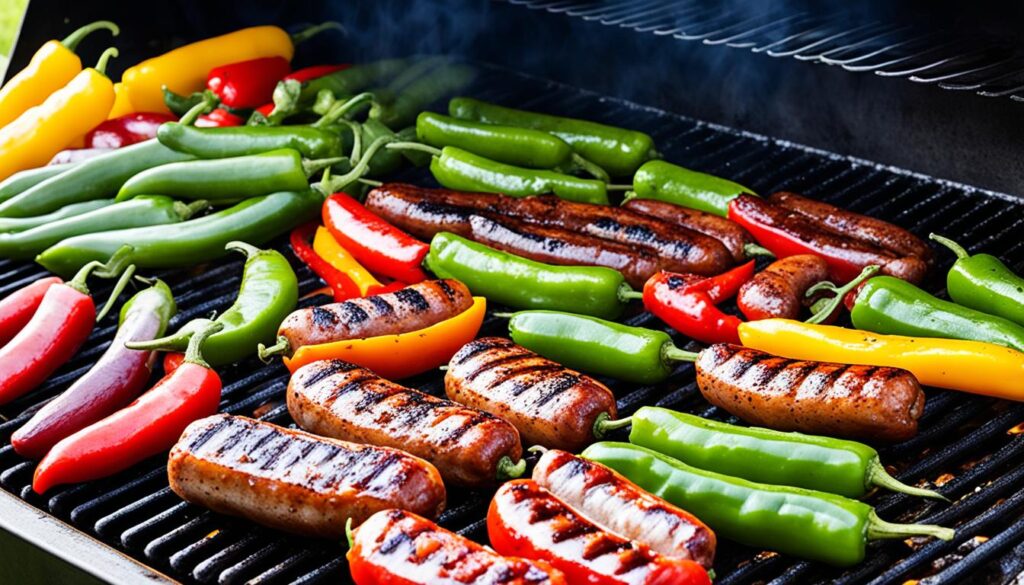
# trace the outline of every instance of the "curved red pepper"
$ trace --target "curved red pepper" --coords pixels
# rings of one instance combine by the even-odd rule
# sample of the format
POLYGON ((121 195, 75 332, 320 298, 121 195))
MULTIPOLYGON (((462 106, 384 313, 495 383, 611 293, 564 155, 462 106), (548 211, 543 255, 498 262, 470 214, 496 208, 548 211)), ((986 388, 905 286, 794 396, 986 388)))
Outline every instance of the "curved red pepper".
POLYGON ((208 114, 200 116, 196 119, 195 126, 208 128, 213 127, 231 127, 240 126, 246 123, 244 119, 218 107, 208 114))
POLYGON ((323 207, 323 221, 336 240, 370 271, 409 284, 420 282, 427 277, 419 265, 429 251, 429 246, 400 230, 366 209, 356 200, 344 193, 336 193, 327 198, 323 207))
POLYGON ((644 287, 642 298, 646 309, 677 331, 693 339, 707 344, 722 343, 739 343, 738 327, 742 321, 735 316, 724 313, 716 305, 736 294, 741 286, 754 276, 755 263, 751 261, 715 277, 702 277, 697 275, 660 272, 650 277, 644 287))
POLYGON ((351 64, 338 64, 336 65, 324 65, 312 66, 297 70, 283 77, 283 81, 293 80, 302 83, 328 75, 349 68, 351 64))
POLYGON ((184 354, 179 352, 169 352, 164 355, 163 362, 164 375, 168 375, 178 368, 184 362, 184 354))
POLYGON ((159 127, 164 123, 178 120, 175 116, 163 113, 133 113, 105 121, 85 135, 85 148, 120 148, 155 138, 159 127))
POLYGON ((63 283, 59 277, 54 276, 40 279, 33 282, 12 293, 0 301, 0 345, 5 344, 16 336, 31 320, 34 314, 40 305, 48 289, 53 285, 63 283))
POLYGON ((350 277, 333 266, 320 257, 309 243, 319 225, 312 222, 296 228, 290 233, 290 245, 294 254, 331 287, 335 303, 362 296, 359 287, 350 277))
POLYGON ((150 390, 123 409, 58 442, 38 465, 33 480, 33 490, 41 494, 58 485, 87 481, 106 477, 128 468, 145 459, 170 449, 191 422, 217 412, 222 386, 219 376, 200 357, 199 346, 206 337, 224 326, 212 323, 193 335, 186 353, 186 361, 172 373, 164 377, 150 390))
POLYGON ((289 61, 280 56, 274 56, 233 63, 210 70, 207 80, 207 87, 216 94, 224 105, 236 109, 255 108, 270 101, 277 83, 291 71, 289 61))

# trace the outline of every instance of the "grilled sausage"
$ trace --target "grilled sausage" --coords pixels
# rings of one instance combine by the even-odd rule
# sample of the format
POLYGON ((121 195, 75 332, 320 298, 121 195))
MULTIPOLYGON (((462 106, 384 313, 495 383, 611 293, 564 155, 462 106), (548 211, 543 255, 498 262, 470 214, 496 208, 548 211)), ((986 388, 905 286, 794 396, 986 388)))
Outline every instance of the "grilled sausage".
POLYGON ((590 521, 626 538, 644 544, 654 551, 666 556, 694 561, 709 569, 712 565, 716 543, 716 536, 705 524, 692 515, 640 488, 616 472, 600 464, 560 450, 549 450, 540 459, 534 468, 532 479, 590 521))
POLYGON ((292 417, 301 428, 314 433, 342 440, 403 449, 434 464, 447 482, 474 487, 493 484, 498 480, 499 465, 517 464, 523 455, 518 432, 513 425, 490 414, 407 388, 381 378, 368 370, 341 360, 325 360, 305 365, 292 375, 287 392, 287 405, 292 417))
POLYGON ((452 357, 445 378, 446 394, 454 401, 489 412, 512 423, 526 442, 571 451, 578 451, 594 440, 593 425, 603 412, 613 418, 617 415, 613 392, 598 381, 546 359, 504 338, 489 337, 475 340, 467 344, 452 357))
POLYGON ((570 583, 584 583, 654 585, 711 585, 707 573, 701 566, 691 561, 662 556, 643 545, 606 530, 578 514, 570 507, 532 480, 516 480, 504 484, 493 497, 487 516, 488 536, 492 547, 499 553, 545 560, 564 573, 570 583))
POLYGON ((899 256, 915 256, 929 262, 932 257, 932 250, 925 242, 910 232, 886 221, 853 212, 819 201, 788 192, 780 192, 770 195, 769 201, 814 220, 830 231, 868 243, 890 251, 899 256))
POLYGON ((473 302, 470 292, 461 282, 454 280, 432 280, 418 283, 393 292, 324 305, 299 309, 291 313, 279 327, 278 335, 286 337, 291 348, 343 340, 403 333, 425 328, 455 316, 469 308, 473 302))
MULTIPOLYGON (((744 194, 736 197, 730 205, 737 207, 741 214, 754 218, 759 222, 786 233, 802 241, 805 245, 821 252, 823 256, 842 259, 842 262, 858 270, 871 265, 880 265, 882 273, 897 277, 912 283, 919 283, 924 277, 927 270, 927 262, 916 256, 898 256, 889 250, 817 227, 813 221, 805 216, 760 198, 744 194)), ((830 272, 834 277, 837 266, 830 265, 830 272)))
POLYGON ((757 350, 719 343, 700 352, 696 365, 698 387, 708 401, 751 424, 782 430, 896 441, 910 438, 917 433, 917 420, 923 412, 925 397, 919 384, 912 374, 902 369, 793 360, 774 356, 757 350))
POLYGON ((748 320, 758 320, 770 318, 780 318, 795 319, 799 317, 807 290, 816 283, 827 280, 829 276, 827 262, 819 256, 807 254, 801 254, 777 260, 755 276, 741 287, 737 295, 737 304, 748 320))
POLYGON ((438 471, 430 463, 398 450, 352 444, 324 438, 243 417, 219 414, 196 421, 186 429, 169 455, 168 474, 171 489, 185 500, 222 513, 245 517, 265 525, 299 534, 329 538, 341 538, 348 517, 358 524, 379 510, 398 507, 429 517, 437 517, 444 507, 446 492, 438 471))
POLYGON ((734 262, 739 263, 746 261, 748 257, 745 246, 753 243, 753 239, 745 229, 728 219, 701 211, 662 201, 645 199, 631 199, 623 204, 622 208, 663 220, 680 227, 695 231, 716 239, 722 243, 733 257, 734 262))
MULTIPOLYGON (((386 184, 370 191, 363 203, 367 209, 394 225, 420 239, 429 240, 437 233, 443 231, 449 232, 468 238, 472 237, 468 218, 481 212, 467 205, 460 206, 449 202, 445 199, 431 196, 442 189, 428 189, 406 184, 386 184)), ((491 194, 478 194, 482 197, 491 197, 491 194)))
POLYGON ((355 585, 375 585, 383 583, 438 585, 565 585, 566 581, 562 573, 545 562, 502 556, 466 538, 439 527, 431 521, 402 510, 392 509, 376 513, 354 531, 353 542, 347 555, 351 575, 355 585))

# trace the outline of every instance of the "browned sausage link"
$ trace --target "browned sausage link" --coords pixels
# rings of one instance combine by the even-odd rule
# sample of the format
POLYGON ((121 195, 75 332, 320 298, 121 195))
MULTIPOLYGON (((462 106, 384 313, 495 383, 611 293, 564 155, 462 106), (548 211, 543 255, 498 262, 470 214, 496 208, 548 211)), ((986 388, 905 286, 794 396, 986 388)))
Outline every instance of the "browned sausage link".
POLYGON ((539 484, 592 522, 628 539, 638 542, 663 555, 695 561, 707 568, 712 566, 716 544, 716 536, 703 522, 687 512, 647 492, 609 468, 564 451, 550 449, 540 459, 534 469, 532 478, 539 484))
POLYGON ((357 525, 379 510, 398 507, 435 519, 444 508, 446 493, 440 474, 430 463, 398 450, 352 444, 316 436, 243 417, 219 414, 191 423, 170 453, 168 475, 171 489, 183 499, 221 513, 245 517, 265 525, 303 535, 338 538, 344 534, 346 521, 351 517, 357 525))
POLYGON ((819 222, 823 227, 836 233, 878 246, 900 256, 916 256, 929 262, 932 257, 932 250, 925 242, 907 230, 885 221, 876 218, 853 212, 819 201, 788 192, 779 192, 771 195, 768 199, 774 203, 819 222))
MULTIPOLYGON (((445 231, 469 238, 471 234, 469 219, 475 212, 467 206, 458 206, 444 201, 432 196, 436 190, 423 188, 411 185, 392 183, 374 189, 369 192, 364 203, 367 209, 394 225, 416 237, 428 241, 438 232, 445 231)), ((480 194, 481 197, 494 197, 490 194, 480 194)))
POLYGON ((882 273, 891 275, 913 283, 919 283, 924 277, 927 270, 927 262, 916 256, 906 256, 900 257, 889 251, 874 245, 834 233, 817 226, 815 221, 805 216, 755 196, 739 195, 731 205, 738 206, 742 213, 756 219, 760 223, 772 226, 796 237, 826 256, 845 259, 849 264, 862 268, 872 265, 880 265, 882 273))
POLYGON ((472 295, 463 283, 455 280, 431 280, 411 285, 397 291, 336 303, 299 309, 290 314, 279 327, 279 335, 285 336, 293 350, 302 346, 352 339, 402 333, 418 330, 448 319, 463 312, 472 305, 472 295))
POLYGON ((522 449, 518 432, 513 425, 488 413, 404 387, 381 378, 368 370, 341 360, 324 360, 305 365, 292 375, 287 392, 287 405, 292 417, 301 428, 314 433, 342 440, 402 449, 434 464, 446 480, 457 484, 476 487, 496 483, 500 459, 507 458, 514 464, 522 458, 522 449))
POLYGON ((467 344, 452 357, 445 378, 445 387, 448 397, 457 402, 489 412, 510 422, 517 428, 526 443, 577 452, 594 440, 593 424, 603 412, 616 417, 616 405, 613 393, 598 381, 539 356, 507 339, 493 337, 477 339, 467 344))
POLYGON ((724 245, 737 263, 743 262, 749 259, 744 246, 753 243, 753 239, 743 227, 725 218, 701 211, 662 201, 643 199, 632 199, 623 204, 623 208, 639 213, 658 218, 677 226, 695 231, 716 239, 724 245))
POLYGON ((806 292, 814 284, 827 280, 829 276, 827 262, 819 256, 806 254, 792 256, 775 261, 740 288, 737 297, 737 304, 748 320, 758 320, 772 318, 797 319, 800 314, 806 292))
POLYGON ((923 412, 925 396, 913 374, 902 369, 793 360, 777 357, 760 351, 727 344, 717 344, 702 351, 696 365, 698 386, 707 400, 751 424, 782 430, 896 441, 912 437, 917 431, 917 420, 923 412))

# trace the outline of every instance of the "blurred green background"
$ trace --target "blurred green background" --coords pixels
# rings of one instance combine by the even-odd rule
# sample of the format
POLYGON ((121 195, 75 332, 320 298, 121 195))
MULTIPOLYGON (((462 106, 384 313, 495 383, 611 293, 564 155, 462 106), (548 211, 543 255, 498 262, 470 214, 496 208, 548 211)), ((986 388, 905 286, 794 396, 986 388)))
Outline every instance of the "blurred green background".
POLYGON ((11 50, 17 28, 20 24, 21 18, 27 4, 27 0, 0 0, 0 74, 6 69, 7 57, 11 50))

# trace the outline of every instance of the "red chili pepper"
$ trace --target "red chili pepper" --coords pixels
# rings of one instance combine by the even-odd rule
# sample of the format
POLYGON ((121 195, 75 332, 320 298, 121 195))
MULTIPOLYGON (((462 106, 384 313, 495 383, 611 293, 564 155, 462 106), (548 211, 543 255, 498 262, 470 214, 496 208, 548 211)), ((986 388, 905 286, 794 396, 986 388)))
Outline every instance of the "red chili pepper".
POLYGON ((12 339, 29 323, 51 285, 59 284, 63 281, 57 276, 39 279, 12 293, 0 301, 0 345, 5 344, 12 339))
POLYGON ((755 265, 753 260, 715 277, 667 272, 660 272, 650 277, 646 283, 642 294, 644 305, 649 311, 674 329, 693 339, 707 344, 722 343, 739 343, 738 328, 741 320, 720 310, 716 305, 736 294, 741 286, 753 277, 755 265))
POLYGON ((178 368, 184 362, 184 354, 179 352, 169 352, 164 355, 163 362, 164 375, 168 375, 178 368))
POLYGON ((320 257, 309 243, 319 225, 315 221, 294 229, 290 235, 290 245, 293 253, 315 273, 328 284, 332 291, 334 300, 340 302, 361 296, 361 292, 357 284, 347 275, 334 267, 320 257))
POLYGON ((290 72, 290 65, 288 60, 281 57, 266 57, 246 61, 238 62, 212 69, 208 74, 207 87, 216 94, 224 105, 233 108, 254 108, 266 103, 272 99, 273 91, 280 80, 290 72))
POLYGON ((161 379, 154 387, 123 409, 81 430, 57 443, 40 463, 35 472, 33 490, 41 495, 56 485, 94 480, 122 471, 149 457, 162 453, 172 447, 186 427, 195 420, 216 413, 219 403, 222 385, 219 377, 202 358, 199 347, 208 336, 224 327, 221 323, 210 323, 196 332, 190 340, 184 363, 172 373, 161 379))
POLYGON ((349 68, 351 64, 337 64, 335 65, 325 65, 311 66, 293 72, 283 77, 283 81, 292 80, 302 83, 328 75, 349 68))
POLYGON ((133 113, 105 121, 85 135, 85 148, 120 148, 155 138, 160 124, 177 120, 175 116, 162 113, 133 113))
POLYGON ((265 117, 268 117, 274 110, 276 106, 274 103, 269 103, 261 106, 255 109, 255 111, 265 117))
POLYGON ((389 277, 407 284, 417 283, 427 278, 420 265, 429 250, 429 246, 400 230, 366 209, 356 200, 344 193, 336 193, 327 198, 323 207, 323 221, 335 239, 371 272, 389 277))
POLYGON ((196 120, 195 127, 229 127, 240 126, 246 123, 244 119, 218 107, 208 114, 200 116, 196 120))

